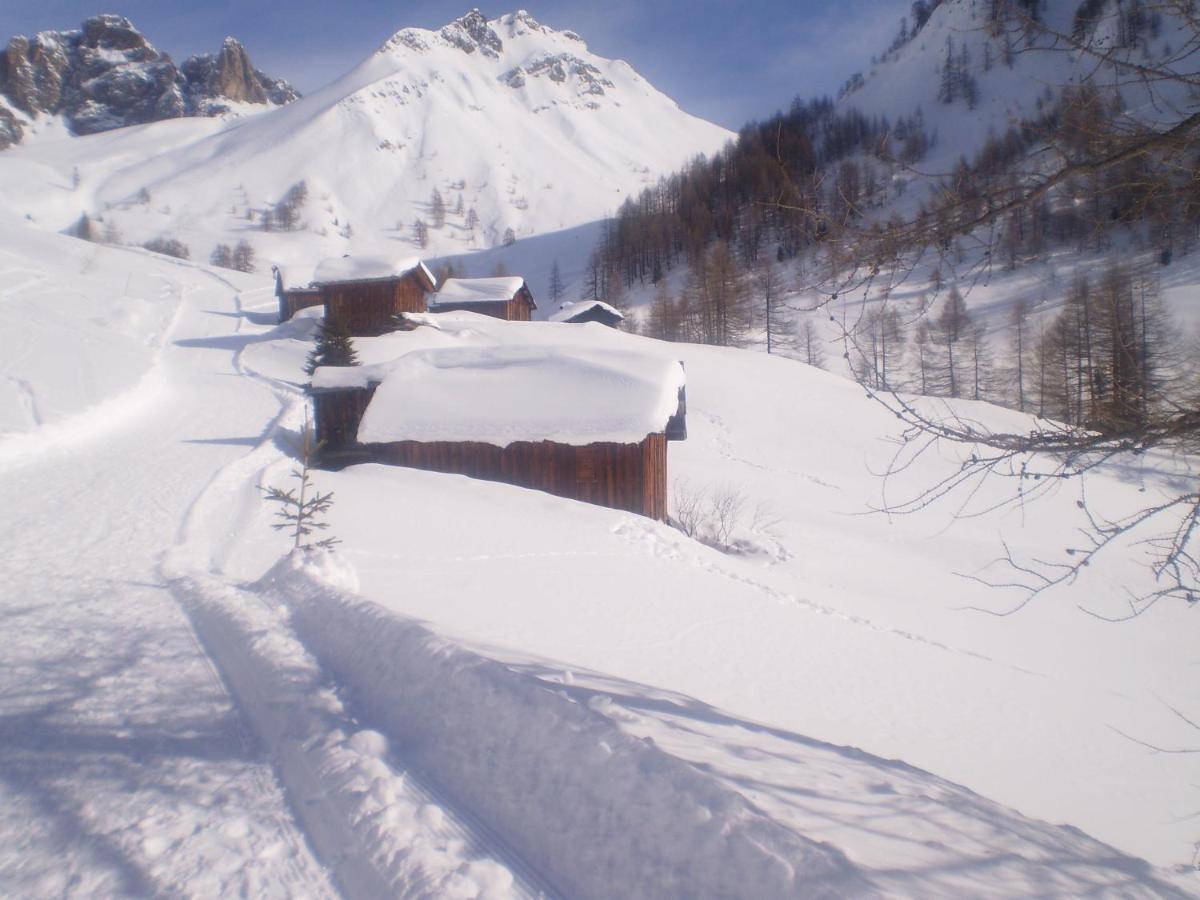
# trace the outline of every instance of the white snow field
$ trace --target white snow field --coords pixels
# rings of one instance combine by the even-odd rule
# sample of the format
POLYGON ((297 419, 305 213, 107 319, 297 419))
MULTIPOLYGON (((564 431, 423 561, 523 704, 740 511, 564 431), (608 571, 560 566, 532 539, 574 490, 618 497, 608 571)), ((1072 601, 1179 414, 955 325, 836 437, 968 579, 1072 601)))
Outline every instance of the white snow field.
MULTIPOLYGON (((367 362, 430 345, 501 346, 521 341, 521 329, 555 329, 568 344, 684 360, 688 373, 689 441, 670 445, 672 479, 695 492, 734 484, 748 501, 725 554, 651 520, 492 483, 373 465, 314 475, 318 488, 335 492, 330 531, 344 541, 333 553, 288 557, 259 485, 287 485, 304 409, 301 368, 318 310, 277 328, 269 278, 236 276, 120 250, 104 251, 102 271, 160 283, 137 327, 81 340, 56 330, 57 305, 30 302, 48 282, 73 280, 84 246, 68 237, 28 235, 14 224, 5 264, 30 274, 3 302, 25 302, 26 350, 51 384, 86 348, 98 370, 124 357, 131 332, 150 352, 138 373, 101 388, 81 380, 59 420, 0 437, 2 659, 0 677, 0 895, 20 896, 183 895, 481 897, 524 896, 1196 896, 1199 790, 1194 754, 1150 751, 1195 748, 1195 733, 1171 708, 1195 718, 1193 611, 1166 604, 1128 625, 1106 625, 1077 609, 1107 610, 1143 572, 1131 555, 1006 619, 963 609, 1005 608, 1011 599, 960 577, 995 560, 1002 535, 1018 553, 1055 547, 1077 513, 1069 486, 1024 511, 954 521, 948 508, 896 521, 870 514, 895 423, 852 384, 796 363, 739 351, 661 344, 590 325, 500 323, 467 314, 428 317, 442 325, 363 343, 367 362)), ((1091 481, 1092 499, 1111 511, 1159 488, 1151 470, 1110 472, 1091 481)), ((892 487, 912 491, 956 463, 928 458, 892 487)), ((1020 417, 979 403, 959 409, 994 424, 1020 417)), ((96 306, 122 303, 118 287, 96 306)))

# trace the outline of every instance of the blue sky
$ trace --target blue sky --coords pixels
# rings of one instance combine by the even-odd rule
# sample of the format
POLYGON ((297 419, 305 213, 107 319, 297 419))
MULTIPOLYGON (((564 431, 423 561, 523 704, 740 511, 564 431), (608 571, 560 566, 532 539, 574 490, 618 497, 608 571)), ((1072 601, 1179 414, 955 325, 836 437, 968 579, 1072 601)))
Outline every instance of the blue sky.
MULTIPOLYGON (((732 128, 786 106, 793 97, 835 93, 845 79, 886 46, 911 0, 774 0, 740 3, 723 0, 526 0, 522 5, 547 26, 578 31, 599 55, 624 59, 689 111, 732 128)), ((86 16, 109 10, 129 16, 157 47, 179 60, 197 52, 216 52, 224 35, 233 34, 245 43, 256 65, 273 76, 286 78, 303 91, 312 91, 352 67, 398 29, 409 26, 436 28, 465 13, 473 1, 430 0, 379 2, 375 0, 290 0, 123 0, 0 0, 0 36, 74 27, 86 16)), ((513 10, 516 6, 480 7, 491 18, 513 10)))

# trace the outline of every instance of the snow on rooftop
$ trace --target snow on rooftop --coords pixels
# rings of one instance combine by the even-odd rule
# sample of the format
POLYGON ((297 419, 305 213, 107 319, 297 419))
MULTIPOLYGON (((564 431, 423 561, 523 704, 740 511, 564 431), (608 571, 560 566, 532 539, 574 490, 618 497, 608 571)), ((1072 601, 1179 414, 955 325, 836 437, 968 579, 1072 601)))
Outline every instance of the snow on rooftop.
POLYGON ((600 309, 622 320, 625 318, 621 312, 609 304, 598 300, 580 301, 563 303, 557 311, 549 316, 549 322, 566 322, 593 309, 600 309))
POLYGON ((309 264, 274 264, 273 269, 280 280, 280 284, 283 291, 301 291, 313 288, 315 273, 315 267, 309 264))
POLYGON ((418 268, 422 270, 431 284, 436 284, 436 280, 419 257, 344 256, 323 259, 316 268, 312 283, 320 285, 326 284, 386 280, 400 277, 418 268))
POLYGON ((638 443, 650 434, 662 432, 678 407, 678 392, 684 384, 684 371, 678 362, 630 352, 597 351, 532 344, 525 346, 439 348, 412 352, 392 364, 366 411, 359 429, 359 440, 367 444, 406 441, 472 441, 504 447, 520 441, 549 441, 580 446, 598 442, 638 443))
POLYGON ((431 306, 457 304, 504 302, 511 300, 525 285, 525 278, 513 276, 482 278, 452 278, 446 280, 439 291, 430 301, 431 306))

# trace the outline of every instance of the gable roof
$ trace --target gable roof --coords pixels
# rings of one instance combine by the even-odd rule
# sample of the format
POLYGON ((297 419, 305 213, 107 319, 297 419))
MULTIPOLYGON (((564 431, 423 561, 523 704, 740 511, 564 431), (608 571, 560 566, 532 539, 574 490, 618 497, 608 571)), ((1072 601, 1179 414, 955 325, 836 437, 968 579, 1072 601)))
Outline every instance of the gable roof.
POLYGON ((549 322, 568 322, 594 309, 602 310, 622 321, 625 317, 621 312, 609 304, 597 300, 562 303, 558 311, 549 316, 549 322))
MULTIPOLYGON (((526 285, 525 279, 518 276, 503 276, 484 278, 450 278, 445 281, 436 295, 431 298, 430 305, 434 307, 441 305, 467 305, 481 303, 506 303, 512 300, 526 285)), ((537 304, 532 304, 535 309, 537 304)))
POLYGON ((348 256, 326 258, 319 263, 313 276, 312 283, 316 286, 346 283, 356 283, 395 280, 415 271, 422 275, 432 291, 437 287, 436 279, 419 257, 402 257, 398 258, 377 256, 370 257, 364 256, 358 257, 348 256))

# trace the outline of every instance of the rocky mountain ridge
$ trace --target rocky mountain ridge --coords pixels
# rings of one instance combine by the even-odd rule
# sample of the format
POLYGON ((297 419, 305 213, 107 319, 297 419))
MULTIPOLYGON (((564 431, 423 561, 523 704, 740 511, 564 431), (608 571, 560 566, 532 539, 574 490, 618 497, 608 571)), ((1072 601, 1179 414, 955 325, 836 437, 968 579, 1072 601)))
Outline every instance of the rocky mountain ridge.
POLYGON ((71 132, 82 136, 122 127, 187 116, 213 116, 228 111, 230 102, 280 106, 300 96, 286 81, 273 79, 254 68, 244 47, 235 38, 226 38, 218 55, 193 56, 178 67, 168 54, 158 51, 126 17, 102 14, 85 20, 78 30, 42 32, 33 37, 14 36, 0 53, 0 150, 20 142, 31 119, 43 115, 61 115, 71 132))

